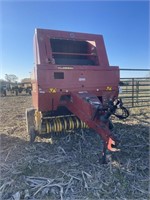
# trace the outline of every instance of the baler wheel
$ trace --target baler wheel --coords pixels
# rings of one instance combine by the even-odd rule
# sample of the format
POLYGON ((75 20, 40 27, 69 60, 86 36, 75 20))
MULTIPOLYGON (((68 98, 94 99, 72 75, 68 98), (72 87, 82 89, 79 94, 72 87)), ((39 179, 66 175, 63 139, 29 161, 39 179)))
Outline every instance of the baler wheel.
POLYGON ((4 95, 4 96, 8 95, 6 94, 6 90, 5 89, 3 93, 4 95))
POLYGON ((36 135, 37 137, 36 130, 32 127, 31 126, 29 133, 29 135, 30 139, 29 137, 30 143, 31 144, 35 141, 36 135))
POLYGON ((16 89, 15 92, 16 96, 18 96, 18 89, 16 89))
POLYGON ((33 143, 35 139, 36 135, 35 126, 35 119, 34 115, 35 113, 35 109, 31 108, 27 108, 29 109, 26 109, 26 124, 27 132, 29 135, 30 144, 31 143, 33 143))

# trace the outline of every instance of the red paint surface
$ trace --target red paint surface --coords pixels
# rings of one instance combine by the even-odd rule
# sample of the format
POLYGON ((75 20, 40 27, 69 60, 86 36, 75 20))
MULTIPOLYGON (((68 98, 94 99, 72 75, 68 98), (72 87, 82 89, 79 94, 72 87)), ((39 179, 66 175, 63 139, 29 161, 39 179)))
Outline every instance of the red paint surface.
MULTIPOLYGON (((32 80, 33 91, 32 92, 33 102, 33 106, 40 111, 49 111, 53 109, 55 110, 61 104, 60 100, 61 96, 67 94, 71 94, 83 91, 86 91, 90 93, 99 97, 102 97, 103 103, 111 98, 116 98, 118 95, 119 73, 119 67, 113 66, 115 67, 109 66, 108 60, 103 39, 102 35, 89 34, 83 33, 77 33, 61 31, 49 30, 40 29, 36 29, 34 37, 35 64, 32 80), (58 53, 53 52, 51 47, 50 40, 55 38, 63 40, 82 41, 94 41, 96 45, 96 54, 98 61, 98 65, 74 65, 54 64, 48 62, 53 60, 53 56, 58 53), (54 79, 54 72, 64 72, 64 79, 54 79), (56 88, 56 93, 50 93, 49 90, 51 88, 56 88), (111 92, 106 90, 108 86, 112 88, 111 92)), ((65 52, 61 54, 66 54, 65 52)))

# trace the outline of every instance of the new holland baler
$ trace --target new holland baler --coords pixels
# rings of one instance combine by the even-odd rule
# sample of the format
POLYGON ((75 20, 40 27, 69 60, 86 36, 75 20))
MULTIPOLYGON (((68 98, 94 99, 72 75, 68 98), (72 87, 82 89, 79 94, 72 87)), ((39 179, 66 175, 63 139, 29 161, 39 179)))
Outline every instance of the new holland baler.
POLYGON ((36 29, 34 37, 34 44, 35 64, 32 76, 32 92, 33 108, 26 109, 27 130, 30 136, 30 142, 34 141, 36 136, 42 137, 46 134, 50 134, 54 132, 66 132, 72 130, 77 130, 86 128, 90 128, 100 135, 104 143, 103 160, 105 163, 106 149, 113 151, 118 151, 117 144, 117 140, 113 134, 113 125, 110 119, 112 114, 122 119, 126 118, 129 114, 127 109, 123 107, 122 101, 118 99, 120 75, 119 74, 119 66, 110 66, 108 60, 103 38, 103 36, 101 35, 73 32, 60 31, 56 30, 36 29), (119 115, 115 112, 119 109, 122 111, 119 115))

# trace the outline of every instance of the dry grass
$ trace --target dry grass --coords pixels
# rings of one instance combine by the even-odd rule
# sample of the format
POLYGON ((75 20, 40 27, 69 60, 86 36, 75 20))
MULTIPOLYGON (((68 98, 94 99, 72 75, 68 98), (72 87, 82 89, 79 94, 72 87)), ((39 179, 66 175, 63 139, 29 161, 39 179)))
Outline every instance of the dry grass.
POLYGON ((121 141, 120 145, 121 151, 114 153, 108 152, 107 156, 108 164, 102 165, 100 162, 102 143, 101 139, 95 132, 90 130, 73 133, 66 135, 54 135, 48 139, 37 139, 33 145, 28 144, 28 136, 25 129, 25 109, 31 106, 31 96, 12 96, 4 97, 0 99, 2 113, 1 114, 1 160, 0 164, 1 168, 1 175, 0 177, 1 183, 0 187, 1 199, 33 199, 54 200, 59 199, 70 200, 74 200, 121 199, 138 199, 140 200, 149 198, 149 185, 150 181, 149 176, 149 113, 150 109, 132 109, 130 117, 126 120, 120 121, 115 118, 113 119, 115 126, 117 136, 121 141))

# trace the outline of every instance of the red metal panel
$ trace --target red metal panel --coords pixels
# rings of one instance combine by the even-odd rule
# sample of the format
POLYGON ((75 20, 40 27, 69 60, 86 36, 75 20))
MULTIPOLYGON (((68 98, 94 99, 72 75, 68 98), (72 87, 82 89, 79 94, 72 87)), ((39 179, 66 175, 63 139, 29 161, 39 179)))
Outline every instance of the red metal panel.
MULTIPOLYGON (((34 88, 32 93, 33 99, 33 104, 35 108, 41 111, 49 111, 52 109, 57 109, 57 105, 58 107, 61 102, 59 100, 61 96, 65 94, 69 94, 73 92, 78 92, 87 91, 98 96, 102 96, 103 99, 113 98, 118 95, 119 73, 119 67, 110 67, 108 61, 103 38, 102 35, 79 33, 61 31, 40 29, 36 29, 34 39, 35 61, 35 66, 34 75, 32 79, 34 88), (96 45, 96 49, 97 55, 99 61, 99 65, 79 65, 71 64, 73 65, 56 64, 52 64, 53 58, 53 53, 56 54, 55 50, 52 51, 50 40, 52 38, 57 38, 62 39, 65 43, 65 40, 76 41, 94 41, 96 45), (62 73, 64 77, 59 79, 55 78, 54 73, 62 73), (54 93, 49 90, 56 89, 56 92, 54 93)), ((65 57, 67 53, 63 52, 63 56, 65 57)), ((77 57, 79 58, 83 56, 83 55, 77 57)), ((81 59, 82 63, 84 61, 81 59)), ((76 56, 76 53, 73 54, 76 56)))

